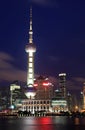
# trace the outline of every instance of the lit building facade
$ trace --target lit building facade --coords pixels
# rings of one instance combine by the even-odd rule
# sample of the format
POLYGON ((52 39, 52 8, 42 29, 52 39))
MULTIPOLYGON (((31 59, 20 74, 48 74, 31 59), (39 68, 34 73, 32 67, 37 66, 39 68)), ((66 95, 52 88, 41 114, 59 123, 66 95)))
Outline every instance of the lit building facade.
POLYGON ((55 89, 55 97, 51 99, 52 112, 54 112, 58 113, 62 111, 66 112, 67 110, 68 112, 68 105, 67 101, 63 96, 62 98, 62 94, 61 91, 57 89, 56 91, 55 89))
POLYGON ((18 85, 14 83, 10 85, 10 108, 13 109, 17 108, 17 104, 19 104, 19 102, 17 102, 19 98, 20 99, 21 98, 21 87, 18 85), (17 103, 16 102, 17 102, 17 103))
POLYGON ((62 111, 66 112, 67 111, 71 109, 70 102, 71 104, 71 100, 70 95, 68 97, 66 90, 66 73, 60 73, 59 76, 59 89, 55 90, 55 97, 52 98, 51 103, 52 108, 52 112, 57 112, 58 113, 62 111))
POLYGON ((51 108, 50 106, 51 106, 50 102, 52 101, 48 100, 43 100, 39 99, 41 100, 35 100, 37 99, 32 100, 28 99, 30 100, 26 99, 22 101, 22 106, 21 110, 24 111, 28 111, 29 113, 29 111, 33 114, 36 112, 49 112, 51 108))
POLYGON ((60 97, 60 99, 54 98, 53 97, 51 105, 52 107, 52 112, 57 112, 58 113, 62 111, 66 112, 67 111, 68 111, 67 101, 65 99, 61 99, 60 97))
POLYGON ((53 84, 48 80, 50 79, 43 77, 45 76, 39 76, 39 78, 38 76, 34 82, 34 87, 36 88, 36 92, 35 99, 26 99, 22 100, 22 105, 21 110, 24 111, 29 111, 33 114, 36 112, 47 112, 45 113, 50 112, 52 111, 51 104, 51 100, 53 96, 53 84))

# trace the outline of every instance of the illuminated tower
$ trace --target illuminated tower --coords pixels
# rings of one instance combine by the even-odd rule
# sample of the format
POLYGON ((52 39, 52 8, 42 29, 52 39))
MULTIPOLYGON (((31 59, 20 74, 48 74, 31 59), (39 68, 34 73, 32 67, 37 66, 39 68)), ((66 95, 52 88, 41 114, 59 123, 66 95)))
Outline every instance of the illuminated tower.
POLYGON ((59 82, 60 90, 62 94, 62 97, 66 98, 66 73, 60 73, 59 76, 59 82))
POLYGON ((28 98, 33 99, 36 93, 34 86, 34 53, 36 52, 36 48, 33 42, 33 37, 32 22, 32 8, 30 8, 30 22, 29 37, 29 42, 26 46, 25 50, 28 54, 28 64, 27 79, 27 87, 28 87, 25 93, 25 94, 28 98))

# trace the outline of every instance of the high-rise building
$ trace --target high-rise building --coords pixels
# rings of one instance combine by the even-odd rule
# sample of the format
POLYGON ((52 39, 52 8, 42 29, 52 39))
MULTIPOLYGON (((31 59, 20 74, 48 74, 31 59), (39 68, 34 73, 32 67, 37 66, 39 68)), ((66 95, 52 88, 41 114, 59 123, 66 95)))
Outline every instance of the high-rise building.
POLYGON ((59 84, 60 90, 62 94, 62 97, 66 98, 66 73, 60 73, 59 76, 59 84))
POLYGON ((68 91, 67 96, 67 100, 68 106, 68 110, 71 111, 73 110, 73 104, 72 100, 72 96, 68 91))
POLYGON ((36 91, 34 87, 34 53, 36 52, 36 48, 33 42, 33 37, 32 22, 32 6, 30 9, 30 22, 29 37, 29 43, 27 44, 25 49, 28 54, 28 64, 27 79, 27 89, 25 90, 25 94, 29 99, 33 99, 36 93, 36 91))
POLYGON ((66 89, 66 73, 60 73, 59 76, 59 89, 55 90, 55 97, 53 97, 51 101, 52 111, 54 112, 67 111, 68 111, 68 103, 66 89))
POLYGON ((83 92, 81 90, 80 95, 79 107, 80 111, 83 110, 83 103, 84 105, 83 100, 83 92))
POLYGON ((10 85, 10 107, 11 109, 15 109, 17 105, 16 102, 17 100, 21 98, 21 89, 20 85, 19 85, 15 83, 14 83, 10 85))
POLYGON ((9 92, 9 87, 5 86, 0 86, 0 111, 8 108, 10 104, 9 103, 10 98, 9 100, 10 95, 9 92))
POLYGON ((56 113, 63 111, 68 111, 68 107, 67 100, 63 97, 62 96, 62 92, 61 91, 57 89, 56 91, 55 89, 55 97, 52 98, 51 103, 52 108, 52 112, 58 112, 56 113))
POLYGON ((50 100, 53 96, 53 85, 49 79, 49 78, 42 76, 38 76, 40 77, 37 77, 34 83, 34 85, 36 88, 37 89, 35 99, 42 99, 46 100, 49 99, 50 100))
POLYGON ((83 108, 85 111, 85 84, 84 82, 83 91, 83 108))

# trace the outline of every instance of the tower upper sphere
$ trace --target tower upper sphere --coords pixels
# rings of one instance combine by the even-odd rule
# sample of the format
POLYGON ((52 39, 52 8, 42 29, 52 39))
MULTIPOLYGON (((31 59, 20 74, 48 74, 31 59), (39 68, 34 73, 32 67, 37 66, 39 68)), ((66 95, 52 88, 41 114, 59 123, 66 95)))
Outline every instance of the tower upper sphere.
POLYGON ((25 50, 27 53, 32 52, 36 52, 36 47, 33 43, 31 44, 27 44, 25 50))

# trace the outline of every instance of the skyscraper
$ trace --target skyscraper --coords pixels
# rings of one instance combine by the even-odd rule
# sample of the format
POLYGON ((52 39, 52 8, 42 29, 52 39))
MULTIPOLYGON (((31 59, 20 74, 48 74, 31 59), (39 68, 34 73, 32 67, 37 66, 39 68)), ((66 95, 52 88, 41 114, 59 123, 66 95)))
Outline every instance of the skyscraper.
POLYGON ((37 89, 35 99, 39 99, 37 100, 41 99, 42 101, 42 99, 46 100, 49 99, 50 100, 53 96, 53 87, 54 87, 49 78, 48 77, 40 76, 38 77, 37 77, 34 83, 34 85, 36 88, 37 89))
POLYGON ((36 52, 36 48, 33 42, 33 37, 32 22, 32 6, 30 9, 30 22, 29 37, 29 42, 26 46, 25 50, 28 54, 28 64, 27 79, 27 88, 25 92, 25 94, 28 98, 33 99, 36 93, 36 91, 34 87, 34 53, 36 52))
POLYGON ((85 111, 85 84, 84 82, 83 91, 83 108, 85 111))
POLYGON ((66 98, 66 73, 60 73, 59 76, 59 84, 60 90, 62 94, 62 97, 66 98))

